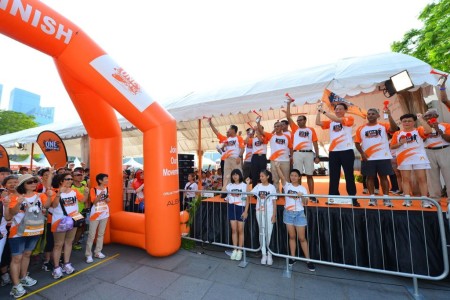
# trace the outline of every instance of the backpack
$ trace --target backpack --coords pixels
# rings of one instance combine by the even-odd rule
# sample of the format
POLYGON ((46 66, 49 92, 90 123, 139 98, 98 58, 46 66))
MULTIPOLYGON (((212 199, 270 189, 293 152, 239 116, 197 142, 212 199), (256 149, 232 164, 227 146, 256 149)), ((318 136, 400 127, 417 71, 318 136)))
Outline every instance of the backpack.
POLYGON ((43 234, 44 230, 44 226, 46 221, 44 214, 42 213, 42 209, 40 205, 39 198, 40 194, 35 194, 35 200, 31 203, 27 202, 24 206, 24 216, 21 221, 19 225, 17 235, 26 237, 27 236, 37 236, 43 234))

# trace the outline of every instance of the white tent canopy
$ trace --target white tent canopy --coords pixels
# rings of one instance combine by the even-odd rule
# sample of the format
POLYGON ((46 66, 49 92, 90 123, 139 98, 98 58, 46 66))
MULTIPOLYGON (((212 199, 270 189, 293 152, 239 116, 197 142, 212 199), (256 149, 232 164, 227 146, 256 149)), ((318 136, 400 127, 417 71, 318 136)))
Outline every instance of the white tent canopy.
MULTIPOLYGON (((325 88, 363 107, 370 106, 381 108, 385 96, 377 89, 391 76, 404 70, 408 70, 416 89, 437 85, 437 76, 430 74, 431 66, 413 57, 397 53, 385 53, 369 56, 343 59, 335 63, 291 72, 238 86, 201 93, 195 92, 164 105, 177 121, 178 133, 178 152, 196 151, 198 147, 198 120, 204 116, 213 117, 213 122, 221 133, 231 124, 236 124, 242 132, 249 127, 248 122, 254 125, 256 114, 251 111, 255 110, 263 116, 263 125, 270 131, 274 120, 284 119, 285 93, 289 93, 296 101, 293 108, 293 113, 302 112, 308 116, 308 126, 313 126, 316 109, 315 105, 304 105, 310 103, 315 103, 320 99, 325 88)), ((14 146, 15 141, 27 144, 35 141, 40 132, 47 130, 55 131, 65 142, 68 155, 81 156, 80 137, 86 135, 86 130, 81 122, 65 124, 52 124, 1 136, 0 144, 7 148, 8 153, 18 153, 14 146)), ((119 117, 119 122, 123 132, 123 156, 142 156, 142 133, 126 120, 119 117)), ((201 122, 202 132, 201 150, 213 150, 218 141, 206 122, 201 122)), ((395 102, 395 95, 390 102, 395 102)))
POLYGON ((136 169, 142 169, 143 167, 143 165, 132 158, 129 159, 125 162, 123 162, 122 166, 128 166, 132 167, 136 169))

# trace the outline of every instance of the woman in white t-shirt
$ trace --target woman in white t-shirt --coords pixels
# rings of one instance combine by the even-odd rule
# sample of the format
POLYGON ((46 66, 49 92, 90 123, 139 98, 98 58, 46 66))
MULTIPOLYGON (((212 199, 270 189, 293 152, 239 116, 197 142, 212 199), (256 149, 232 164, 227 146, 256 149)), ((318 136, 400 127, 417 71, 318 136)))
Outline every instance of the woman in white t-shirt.
MULTIPOLYGON (((301 174, 299 170, 293 168, 290 172, 290 182, 288 182, 282 173, 279 165, 275 165, 277 171, 280 177, 285 194, 293 195, 291 196, 285 196, 285 205, 283 215, 283 221, 286 225, 288 231, 290 252, 291 256, 297 256, 296 252, 297 236, 300 244, 306 259, 310 259, 308 242, 306 239, 306 231, 307 221, 305 214, 304 205, 306 205, 308 201, 308 197, 303 197, 301 196, 307 194, 307 190, 301 185, 301 174)), ((307 266, 310 271, 315 271, 315 267, 313 263, 309 262, 308 261, 307 266)), ((293 259, 289 259, 289 266, 292 267, 295 262, 293 259)))
POLYGON ((276 194, 276 189, 273 184, 272 173, 267 170, 262 170, 260 173, 260 182, 250 191, 259 197, 256 206, 256 216, 259 227, 259 232, 262 255, 261 264, 266 265, 264 264, 272 265, 273 261, 271 253, 266 250, 269 248, 274 223, 276 222, 276 201, 277 197, 269 197, 270 194, 276 194))
POLYGON ((63 246, 64 246, 64 272, 69 275, 75 271, 70 262, 73 241, 77 230, 77 226, 68 231, 62 232, 57 232, 58 226, 66 216, 62 207, 63 204, 66 214, 74 219, 78 219, 83 217, 78 210, 78 201, 85 202, 88 196, 89 189, 85 189, 84 194, 82 194, 77 190, 72 187, 73 178, 69 172, 64 174, 60 174, 54 177, 52 184, 56 191, 56 195, 52 201, 51 206, 53 208, 52 213, 52 224, 51 228, 54 238, 53 258, 54 268, 52 274, 53 278, 58 279, 62 276, 63 269, 59 266, 59 262, 63 246))
MULTIPOLYGON (((250 190, 250 183, 251 181, 248 177, 245 184, 242 173, 238 168, 231 171, 231 182, 225 187, 228 193, 225 199, 228 203, 228 220, 229 218, 232 232, 232 240, 233 246, 242 248, 244 245, 244 221, 247 219, 249 206, 250 201, 247 201, 248 196, 242 193, 250 190)), ((242 250, 235 248, 231 255, 231 260, 242 260, 242 250)))

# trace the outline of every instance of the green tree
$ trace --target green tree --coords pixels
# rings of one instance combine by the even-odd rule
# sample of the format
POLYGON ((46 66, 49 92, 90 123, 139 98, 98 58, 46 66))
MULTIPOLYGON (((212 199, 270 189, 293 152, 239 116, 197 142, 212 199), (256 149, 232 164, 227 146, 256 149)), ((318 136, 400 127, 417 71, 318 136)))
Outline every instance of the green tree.
POLYGON ((405 34, 402 41, 395 41, 391 46, 392 51, 407 54, 415 57, 430 64, 432 67, 446 72, 450 72, 450 0, 441 0, 437 2, 429 4, 423 10, 418 18, 424 25, 422 29, 412 29, 405 34))
POLYGON ((0 110, 0 135, 11 133, 19 131, 30 128, 37 127, 38 125, 34 120, 34 116, 30 116, 23 113, 12 111, 6 111, 0 110))

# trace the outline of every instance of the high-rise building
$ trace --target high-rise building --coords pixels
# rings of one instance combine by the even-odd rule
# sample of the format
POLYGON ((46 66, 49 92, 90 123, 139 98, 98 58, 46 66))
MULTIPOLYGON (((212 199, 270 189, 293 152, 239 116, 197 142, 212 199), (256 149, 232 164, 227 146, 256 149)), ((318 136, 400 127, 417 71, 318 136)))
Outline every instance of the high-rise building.
POLYGON ((9 105, 9 110, 20 112, 30 115, 35 117, 35 121, 40 125, 43 125, 53 123, 54 119, 54 107, 40 107, 40 95, 35 94, 18 88, 14 88, 11 92, 10 96, 9 105))

